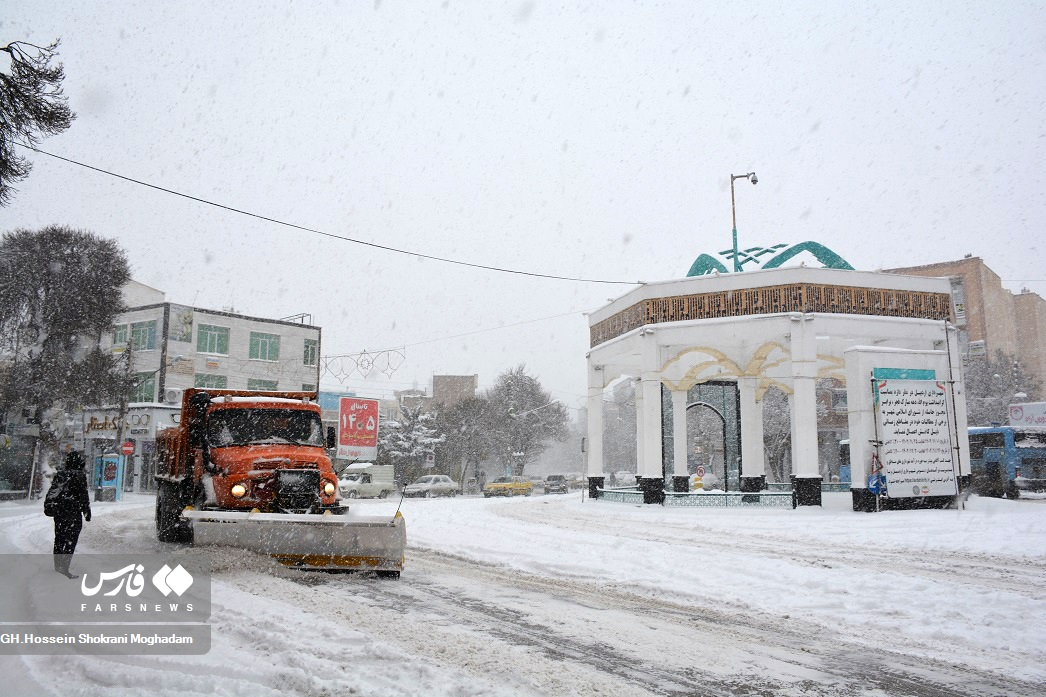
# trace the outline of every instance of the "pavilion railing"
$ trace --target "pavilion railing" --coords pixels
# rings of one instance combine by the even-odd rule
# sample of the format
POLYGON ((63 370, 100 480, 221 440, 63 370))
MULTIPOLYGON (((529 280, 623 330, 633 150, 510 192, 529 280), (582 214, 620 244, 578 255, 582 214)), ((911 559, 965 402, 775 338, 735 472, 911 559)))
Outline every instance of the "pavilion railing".
POLYGON ((794 508, 792 491, 764 491, 757 492, 665 492, 664 505, 668 507, 751 507, 774 508, 794 508))

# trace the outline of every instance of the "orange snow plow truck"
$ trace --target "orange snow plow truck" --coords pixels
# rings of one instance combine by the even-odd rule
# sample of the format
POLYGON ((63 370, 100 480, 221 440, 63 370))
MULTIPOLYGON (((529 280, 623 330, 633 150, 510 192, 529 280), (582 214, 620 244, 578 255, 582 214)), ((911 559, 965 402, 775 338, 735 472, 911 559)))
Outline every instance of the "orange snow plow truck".
POLYGON ((338 498, 338 482, 325 449, 327 445, 315 392, 272 392, 198 388, 184 390, 180 423, 158 434, 156 528, 159 541, 231 546, 268 554, 284 564, 303 568, 376 571, 379 576, 398 577, 402 568, 406 538, 404 521, 399 511, 392 517, 352 515, 338 498))

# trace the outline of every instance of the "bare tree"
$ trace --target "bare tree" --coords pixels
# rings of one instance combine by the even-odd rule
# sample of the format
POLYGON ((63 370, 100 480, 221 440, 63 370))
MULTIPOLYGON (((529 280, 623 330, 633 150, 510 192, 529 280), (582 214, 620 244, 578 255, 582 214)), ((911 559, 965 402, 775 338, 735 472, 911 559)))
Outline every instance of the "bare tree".
POLYGON ((624 380, 611 391, 610 399, 603 403, 604 425, 603 437, 604 471, 610 473, 625 471, 635 473, 637 460, 637 417, 635 395, 635 386, 633 380, 624 380))
POLYGON ((490 453, 502 467, 512 468, 517 475, 522 475, 526 465, 534 461, 547 448, 550 441, 563 441, 567 435, 568 415, 565 408, 553 399, 536 378, 527 373, 522 364, 499 375, 496 383, 487 393, 490 453))
POLYGON ((65 76, 63 65, 55 60, 60 40, 43 47, 20 41, 13 42, 0 49, 10 56, 9 72, 0 71, 0 206, 6 206, 11 200, 15 190, 12 184, 27 177, 31 170, 31 162, 15 153, 14 146, 18 139, 29 145, 36 146, 43 136, 55 135, 67 129, 76 116, 69 108, 61 86, 65 76))
POLYGON ((777 387, 771 387, 764 394, 762 402, 764 437, 764 446, 768 467, 768 480, 775 482, 788 482, 791 471, 789 458, 791 447, 791 417, 787 395, 777 387))
POLYGON ((38 232, 22 229, 6 233, 0 239, 0 361, 6 364, 0 375, 0 424, 12 407, 27 408, 40 426, 41 443, 47 447, 55 443, 54 431, 46 426, 45 415, 51 408, 69 408, 118 402, 130 387, 127 372, 113 355, 97 349, 100 336, 111 329, 116 316, 123 310, 120 291, 131 275, 125 254, 116 243, 85 231, 51 225, 38 232))
MULTIPOLYGON (((777 387, 771 387, 763 395, 764 450, 769 468, 768 481, 788 482, 791 474, 791 416, 788 396, 777 387)), ((823 399, 816 399, 816 414, 818 425, 823 424, 829 415, 829 408, 823 399)), ((832 389, 837 383, 833 379, 817 379, 816 388, 819 392, 832 389)), ((826 470, 822 468, 821 475, 827 474, 826 470)))
POLYGON ((986 356, 970 357, 964 368, 964 372, 969 426, 987 426, 995 423, 1006 424, 1009 418, 1008 405, 1012 403, 1037 401, 1043 388, 1035 377, 1025 372, 1019 362, 1014 357, 999 351, 992 360, 986 356))
POLYGON ((489 442, 487 435, 488 408, 484 399, 470 398, 461 401, 449 408, 437 408, 437 428, 447 439, 436 448, 437 464, 442 463, 447 474, 459 481, 464 489, 470 470, 474 477, 481 462, 488 456, 489 442))

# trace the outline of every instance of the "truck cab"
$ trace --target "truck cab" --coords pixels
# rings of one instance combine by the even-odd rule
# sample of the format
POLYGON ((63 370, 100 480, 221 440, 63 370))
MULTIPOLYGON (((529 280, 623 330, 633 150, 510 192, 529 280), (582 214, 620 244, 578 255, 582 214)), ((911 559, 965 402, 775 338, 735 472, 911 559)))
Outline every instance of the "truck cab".
POLYGON ((272 513, 341 513, 337 483, 326 448, 320 410, 313 393, 189 389, 184 392, 181 423, 158 436, 157 527, 162 540, 181 541, 192 535, 179 516, 188 505, 197 510, 238 511, 272 513))

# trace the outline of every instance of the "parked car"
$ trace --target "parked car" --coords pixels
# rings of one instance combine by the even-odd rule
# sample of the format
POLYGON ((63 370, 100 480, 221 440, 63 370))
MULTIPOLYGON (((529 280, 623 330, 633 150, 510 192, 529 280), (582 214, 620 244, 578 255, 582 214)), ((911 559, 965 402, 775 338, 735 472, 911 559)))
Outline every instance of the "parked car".
POLYGON ((570 487, 568 482, 565 476, 561 474, 553 474, 546 477, 544 481, 544 492, 547 494, 557 493, 564 494, 569 493, 570 487))
POLYGON ((379 466, 372 463, 356 463, 344 469, 339 482, 339 487, 342 497, 351 499, 372 497, 385 498, 395 492, 394 467, 390 465, 379 466))
POLYGON ((483 493, 484 497, 498 496, 515 496, 519 495, 530 496, 533 491, 533 484, 525 478, 520 476, 498 477, 484 487, 483 493))
POLYGON ((618 471, 613 473, 615 481, 615 485, 623 487, 628 486, 635 486, 637 483, 636 475, 634 472, 624 471, 618 471))
POLYGON ((430 498, 436 496, 456 496, 459 492, 459 484, 446 475, 427 475, 421 477, 411 484, 404 487, 404 497, 421 497, 430 498))
POLYGON ((532 483, 534 492, 535 490, 536 492, 539 488, 543 490, 544 488, 544 482, 541 476, 534 475, 526 478, 532 483))

